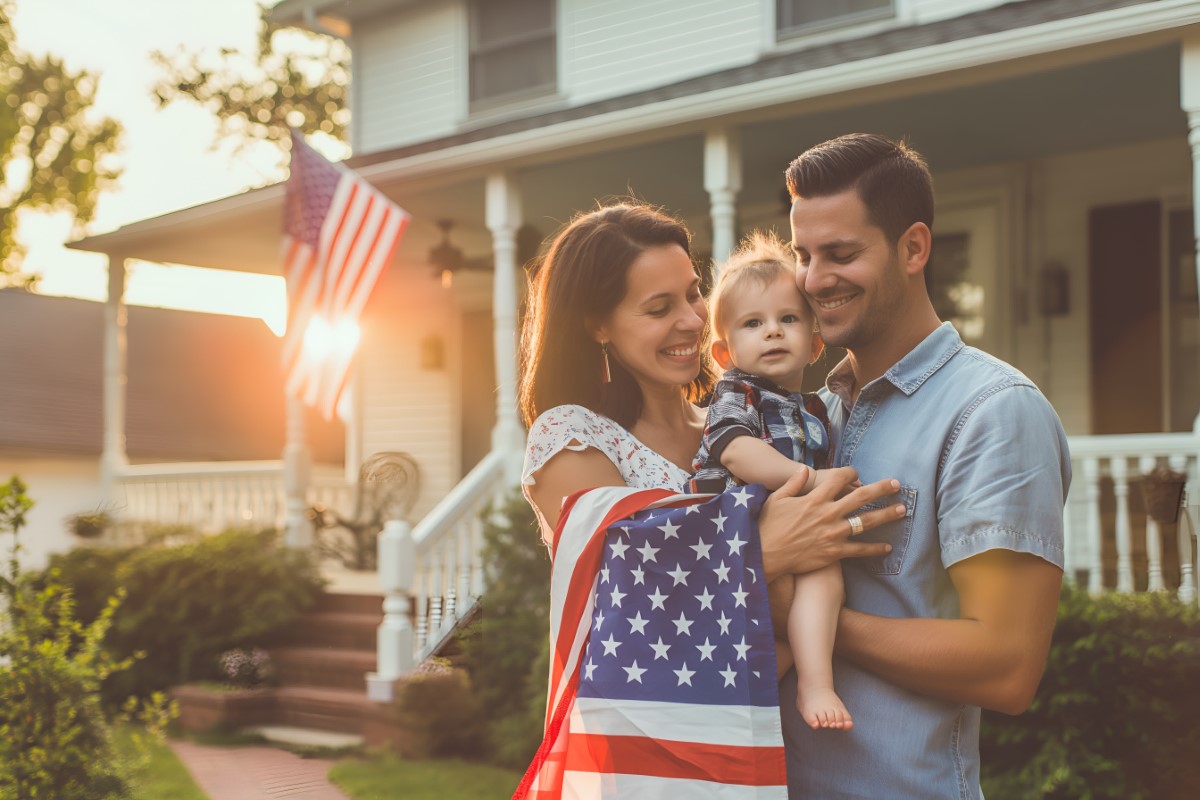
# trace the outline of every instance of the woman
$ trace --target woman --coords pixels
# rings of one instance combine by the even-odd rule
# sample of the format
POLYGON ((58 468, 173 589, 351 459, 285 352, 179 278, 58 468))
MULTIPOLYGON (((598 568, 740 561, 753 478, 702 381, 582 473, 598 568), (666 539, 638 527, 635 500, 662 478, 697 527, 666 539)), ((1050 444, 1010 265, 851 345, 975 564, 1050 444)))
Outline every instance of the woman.
MULTIPOLYGON (((559 233, 533 278, 522 340, 521 410, 530 431, 523 479, 524 489, 539 518, 544 539, 554 547, 565 497, 595 487, 627 487, 684 492, 703 431, 705 412, 695 404, 711 388, 715 378, 706 357, 707 310, 691 258, 688 233, 680 223, 642 204, 621 204, 580 215, 559 233)), ((784 574, 809 572, 844 557, 882 555, 889 546, 849 542, 849 516, 862 506, 895 491, 889 480, 854 489, 855 473, 849 468, 831 471, 830 480, 807 495, 796 497, 808 477, 803 470, 768 500, 759 517, 761 552, 767 581, 784 574)), ((552 700, 546 741, 517 796, 542 795, 547 784, 562 780, 565 746, 551 730, 559 703, 552 700)), ((859 514, 862 530, 896 519, 891 508, 859 514)), ((784 617, 789 597, 785 592, 772 603, 784 617)), ((558 664, 569 681, 573 666, 558 664)))

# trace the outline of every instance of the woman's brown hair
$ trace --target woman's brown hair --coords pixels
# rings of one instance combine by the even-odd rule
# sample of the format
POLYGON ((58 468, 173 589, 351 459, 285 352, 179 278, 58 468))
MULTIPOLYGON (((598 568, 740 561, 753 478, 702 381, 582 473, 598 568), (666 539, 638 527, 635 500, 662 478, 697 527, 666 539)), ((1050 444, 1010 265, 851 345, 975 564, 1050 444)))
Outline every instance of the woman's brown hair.
MULTIPOLYGON (((610 358, 611 383, 601 382, 601 348, 589 333, 586 325, 605 319, 625 296, 628 268, 647 248, 677 244, 691 257, 688 231, 680 222, 647 205, 623 202, 578 215, 558 233, 546 254, 531 272, 521 343, 520 411, 527 427, 548 408, 570 404, 581 405, 610 418, 627 429, 632 427, 642 410, 643 396, 635 378, 614 359, 610 358)), ((684 389, 689 400, 696 403, 711 390, 715 377, 710 361, 702 355, 700 374, 684 389)))

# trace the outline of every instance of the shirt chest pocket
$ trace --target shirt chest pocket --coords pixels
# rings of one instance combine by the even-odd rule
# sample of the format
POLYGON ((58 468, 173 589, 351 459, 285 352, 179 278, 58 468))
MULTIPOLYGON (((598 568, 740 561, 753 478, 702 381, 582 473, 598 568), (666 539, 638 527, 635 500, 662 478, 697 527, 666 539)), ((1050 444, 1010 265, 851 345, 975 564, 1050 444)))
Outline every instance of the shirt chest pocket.
POLYGON ((886 543, 892 546, 891 552, 881 557, 857 559, 865 570, 874 574, 887 575, 898 575, 902 570, 906 552, 910 544, 917 500, 917 492, 915 488, 902 485, 898 492, 863 506, 857 513, 861 513, 903 503, 906 509, 904 518, 872 528, 855 537, 854 540, 866 543, 886 543))

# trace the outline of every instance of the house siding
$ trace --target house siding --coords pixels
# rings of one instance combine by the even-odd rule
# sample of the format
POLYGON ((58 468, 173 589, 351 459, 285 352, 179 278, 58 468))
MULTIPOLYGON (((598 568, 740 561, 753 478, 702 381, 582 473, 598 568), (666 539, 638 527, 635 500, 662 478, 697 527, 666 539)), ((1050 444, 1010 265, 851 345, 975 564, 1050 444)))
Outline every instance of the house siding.
POLYGON ((465 109, 466 65, 464 14, 459 3, 434 3, 408 7, 357 25, 355 35, 355 79, 358 83, 355 93, 355 143, 360 152, 372 152, 413 142, 454 133, 465 109))
MULTIPOLYGON (((10 476, 19 476, 27 486, 27 494, 34 502, 19 537, 20 546, 19 559, 22 569, 41 569, 46 565, 51 554, 66 552, 78 544, 67 528, 66 518, 73 514, 106 508, 100 482, 100 468, 98 458, 81 456, 56 458, 34 457, 0 457, 0 480, 7 481, 10 476)), ((6 556, 11 537, 5 536, 3 544, 6 556)), ((108 509, 119 513, 120 509, 108 509)))
POLYGON ((402 451, 414 457, 420 468, 421 492, 409 519, 417 521, 451 490, 460 477, 460 425, 457 355, 460 351, 459 312, 447 294, 430 285, 431 281, 410 279, 406 286, 389 291, 374 305, 363 339, 363 458, 382 451, 402 451), (421 366, 422 341, 433 334, 443 339, 444 367, 430 370, 421 366))
POLYGON ((671 0, 579 0, 560 4, 564 18, 561 25, 564 70, 563 83, 570 104, 577 105, 671 83, 715 71, 753 62, 759 56, 764 40, 766 5, 760 0, 697 0, 684 4, 671 0))
POLYGON ((1174 138, 1165 140, 1071 154, 1046 160, 1038 165, 1033 218, 1038 245, 1037 264, 1057 261, 1067 266, 1071 273, 1070 314, 1043 322, 1035 314, 1021 332, 1019 343, 1022 361, 1045 364, 1038 377, 1070 434, 1087 434, 1092 432, 1090 352, 1088 220, 1090 208, 1142 200, 1164 200, 1190 196, 1190 153, 1185 139, 1174 138), (1049 352, 1044 358, 1040 356, 1049 340, 1049 352), (1044 336, 1043 323, 1050 326, 1049 336, 1044 336))
POLYGON ((914 23, 921 24, 961 16, 978 11, 1003 5, 1011 0, 896 0, 899 14, 914 23))

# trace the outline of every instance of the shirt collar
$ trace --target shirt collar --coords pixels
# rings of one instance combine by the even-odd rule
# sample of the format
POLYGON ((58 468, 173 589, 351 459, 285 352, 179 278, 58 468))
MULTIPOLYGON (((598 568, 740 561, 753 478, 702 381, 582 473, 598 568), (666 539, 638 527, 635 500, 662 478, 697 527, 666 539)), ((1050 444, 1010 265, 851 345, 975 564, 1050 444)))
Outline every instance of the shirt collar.
MULTIPOLYGON (((944 322, 889 369, 883 377, 907 395, 911 395, 965 345, 952 323, 944 322)), ((840 398, 847 407, 851 405, 850 401, 854 388, 854 377, 850 361, 847 356, 827 375, 826 388, 840 398)))

